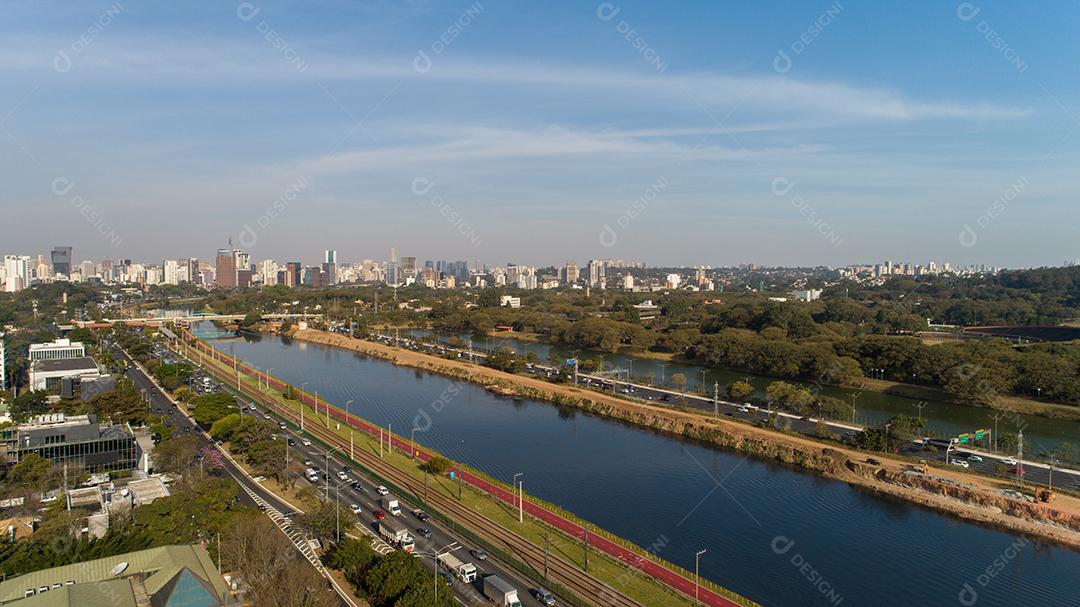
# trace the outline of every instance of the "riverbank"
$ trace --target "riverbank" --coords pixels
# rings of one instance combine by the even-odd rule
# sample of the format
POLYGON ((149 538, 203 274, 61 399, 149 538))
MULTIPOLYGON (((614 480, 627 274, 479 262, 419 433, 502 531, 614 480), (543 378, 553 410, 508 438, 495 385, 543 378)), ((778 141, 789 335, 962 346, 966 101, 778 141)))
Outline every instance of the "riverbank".
MULTIPOLYGON (((994 405, 984 406, 955 399, 951 394, 939 388, 893 381, 868 378, 863 378, 853 385, 825 384, 832 387, 844 389, 857 389, 916 400, 938 401, 956 406, 992 410, 997 410, 1070 421, 1080 421, 1080 407, 1057 403, 1046 402, 1014 395, 997 395, 994 405)), ((708 367, 698 360, 694 360, 668 353, 633 350, 614 353, 635 358, 672 362, 689 365, 708 367)), ((538 334, 514 332, 490 332, 488 337, 509 339, 555 347, 538 334)), ((716 370, 738 373, 743 372, 738 369, 721 369, 716 370)), ((787 378, 768 377, 777 381, 796 381, 787 378)))
POLYGON ((1080 549, 1080 500, 1067 496, 1059 496, 1052 506, 1008 498, 999 491, 1010 486, 1002 482, 952 470, 936 469, 925 475, 914 473, 910 462, 899 458, 874 456, 884 465, 872 466, 865 464, 866 454, 855 450, 760 428, 737 421, 630 401, 580 388, 512 374, 454 359, 449 359, 313 330, 304 330, 292 334, 298 339, 356 351, 391 362, 479 384, 497 393, 545 401, 675 435, 790 464, 876 492, 893 496, 966 519, 1042 538, 1080 549))

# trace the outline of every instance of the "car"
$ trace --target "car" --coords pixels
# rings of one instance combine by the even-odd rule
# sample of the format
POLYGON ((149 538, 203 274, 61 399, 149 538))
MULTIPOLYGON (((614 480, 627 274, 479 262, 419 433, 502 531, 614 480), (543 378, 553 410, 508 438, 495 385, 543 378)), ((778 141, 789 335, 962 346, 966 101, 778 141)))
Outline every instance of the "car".
POLYGON ((417 534, 423 537, 431 539, 432 533, 430 529, 426 527, 420 527, 416 529, 417 534))
POLYGON ((345 481, 349 480, 349 478, 347 474, 343 472, 338 472, 337 476, 340 481, 345 481))
POLYGON ((356 481, 353 481, 350 486, 353 490, 360 491, 362 490, 362 486, 360 482, 356 481))
POLYGON ((948 461, 949 464, 952 465, 964 468, 969 468, 969 465, 967 461, 961 459, 957 459, 953 458, 948 461))
POLYGON ((263 413, 263 418, 268 420, 272 418, 271 417, 269 413, 263 413))
POLYGON ((1026 474, 1025 470, 1021 467, 1018 467, 1008 470, 1008 474, 1022 476, 1026 474))
POLYGON ((384 486, 383 485, 379 485, 376 489, 376 491, 379 495, 384 496, 389 494, 389 490, 384 486))
POLYGON ((413 513, 415 517, 419 520, 423 522, 427 521, 431 517, 427 513, 421 510, 414 510, 413 513))
POLYGON ((287 429, 287 425, 283 422, 279 422, 278 426, 279 426, 280 429, 285 430, 287 429))
POLYGON ((303 446, 307 447, 311 446, 311 441, 308 439, 304 438, 301 442, 302 442, 303 446))
POLYGON ((445 571, 439 571, 439 575, 447 584, 447 585, 453 587, 455 579, 453 575, 445 571))
POLYGON ((483 550, 478 548, 470 550, 470 555, 477 560, 482 561, 486 560, 487 556, 486 552, 483 550))
POLYGON ((1017 466, 1018 462, 1015 459, 1011 458, 1003 458, 1001 461, 1003 464, 1011 466, 1017 466))
POLYGON ((378 520, 380 520, 385 519, 387 515, 386 514, 382 509, 375 509, 373 512, 374 517, 378 520))
POLYGON ((879 466, 881 463, 878 459, 871 457, 867 457, 866 462, 867 464, 879 466))
POLYGON ((970 462, 980 462, 984 461, 982 457, 977 455, 972 454, 968 456, 967 460, 970 462))
POLYGON ((290 438, 287 439, 287 442, 290 447, 295 447, 296 445, 297 444, 295 440, 290 437, 290 438))
POLYGON ((536 589, 535 596, 539 602, 548 607, 552 607, 556 605, 556 601, 554 595, 545 588, 541 587, 536 589))
POLYGON ((357 503, 356 505, 355 503, 350 505, 350 509, 353 513, 357 515, 361 514, 361 508, 357 503))
POLYGON ((314 463, 313 461, 309 459, 305 459, 303 462, 305 466, 310 467, 311 467, 315 464, 314 463))

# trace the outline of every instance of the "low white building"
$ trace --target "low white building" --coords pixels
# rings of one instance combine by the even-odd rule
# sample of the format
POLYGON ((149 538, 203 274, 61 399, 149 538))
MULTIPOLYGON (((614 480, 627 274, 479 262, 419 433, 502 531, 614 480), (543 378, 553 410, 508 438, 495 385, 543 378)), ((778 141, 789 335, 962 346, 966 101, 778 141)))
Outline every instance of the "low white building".
POLYGON ((507 306, 511 308, 520 308, 521 303, 519 297, 517 297, 506 295, 500 296, 500 306, 507 306))
POLYGON ((810 289, 808 290, 798 290, 788 293, 794 298, 806 302, 810 302, 819 299, 823 291, 820 289, 810 289))
POLYGON ((73 342, 65 338, 51 342, 31 344, 29 348, 29 361, 67 359, 85 357, 85 348, 82 342, 73 342))

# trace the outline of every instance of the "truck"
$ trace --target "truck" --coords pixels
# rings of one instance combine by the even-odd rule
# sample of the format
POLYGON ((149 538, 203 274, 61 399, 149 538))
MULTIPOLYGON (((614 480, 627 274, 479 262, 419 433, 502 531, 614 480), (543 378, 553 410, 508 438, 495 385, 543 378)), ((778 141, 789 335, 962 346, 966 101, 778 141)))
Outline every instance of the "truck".
POLYGON ((521 607, 521 603, 518 597, 518 591, 509 584, 496 575, 489 575, 483 579, 483 590, 484 596, 493 601, 501 607, 521 607))
POLYGON ((384 519, 378 522, 378 531, 380 536, 389 544, 411 553, 414 549, 414 541, 408 530, 401 524, 389 519, 384 519))
POLYGON ((319 477, 319 473, 313 468, 310 467, 306 469, 306 476, 309 481, 314 483, 314 482, 318 481, 319 477))
POLYGON ((438 562, 442 567, 462 581, 468 583, 473 582, 477 576, 477 567, 471 563, 465 563, 451 553, 443 553, 438 556, 438 562))
POLYGON ((399 516, 401 513, 400 505, 396 497, 387 495, 380 498, 380 506, 386 511, 393 516, 399 516))

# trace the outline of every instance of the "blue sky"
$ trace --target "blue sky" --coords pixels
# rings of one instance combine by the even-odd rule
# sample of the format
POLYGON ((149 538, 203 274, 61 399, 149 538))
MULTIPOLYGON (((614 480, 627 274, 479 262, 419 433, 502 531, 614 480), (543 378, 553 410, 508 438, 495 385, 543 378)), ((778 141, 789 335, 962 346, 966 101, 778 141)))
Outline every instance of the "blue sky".
POLYGON ((345 260, 386 257, 389 246, 416 257, 542 264, 609 256, 665 264, 842 264, 893 259, 1020 266, 1057 264, 1080 255, 1076 241, 1080 110, 1074 29, 1080 10, 1074 2, 677 3, 617 2, 129 2, 6 2, 0 59, 0 211, 15 229, 3 230, 0 253, 37 253, 59 244, 74 244, 76 258, 210 256, 230 236, 258 257, 316 261, 322 248, 335 248, 345 260))

